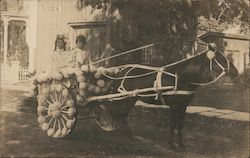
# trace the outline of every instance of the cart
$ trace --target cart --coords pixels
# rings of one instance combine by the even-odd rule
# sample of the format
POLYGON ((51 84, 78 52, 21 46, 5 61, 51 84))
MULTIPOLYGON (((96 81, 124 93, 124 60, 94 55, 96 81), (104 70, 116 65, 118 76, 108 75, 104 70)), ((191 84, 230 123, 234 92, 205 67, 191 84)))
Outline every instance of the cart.
MULTIPOLYGON (((163 74, 167 75, 177 81, 177 76, 173 74, 166 72, 160 67, 153 67, 144 65, 132 64, 115 67, 106 68, 102 67, 95 67, 92 65, 82 65, 81 67, 71 68, 65 68, 48 72, 44 72, 34 79, 33 92, 37 99, 37 110, 39 127, 51 137, 58 138, 62 138, 68 135, 72 130, 77 120, 77 108, 86 107, 94 102, 107 102, 118 101, 130 97, 143 96, 158 97, 158 91, 165 91, 165 93, 172 93, 176 88, 177 82, 173 85, 167 86, 161 86, 161 77, 163 74), (126 90, 123 85, 124 81, 129 78, 136 78, 148 75, 153 73, 157 76, 153 87, 130 90, 126 90), (149 70, 149 72, 132 76, 128 75, 132 69, 144 69, 149 70), (119 85, 118 87, 114 86, 114 82, 119 85)), ((104 116, 107 121, 108 114, 105 117, 105 108, 100 103, 99 108, 101 112, 96 112, 94 117, 97 124, 105 131, 111 131, 115 130, 121 126, 121 123, 117 123, 104 121, 104 116)))

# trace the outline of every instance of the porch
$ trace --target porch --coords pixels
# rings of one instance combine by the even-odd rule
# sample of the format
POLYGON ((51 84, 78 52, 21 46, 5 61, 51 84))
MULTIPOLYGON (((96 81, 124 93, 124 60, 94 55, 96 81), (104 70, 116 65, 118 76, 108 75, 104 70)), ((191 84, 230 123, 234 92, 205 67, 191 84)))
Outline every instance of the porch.
POLYGON ((0 70, 1 74, 0 81, 1 88, 25 90, 30 84, 29 79, 27 75, 28 73, 28 69, 33 65, 33 61, 30 59, 33 59, 32 54, 33 54, 32 47, 30 43, 30 30, 29 26, 30 22, 29 20, 29 16, 25 14, 13 12, 6 12, 2 11, 1 14, 1 28, 0 33, 1 31, 1 61, 0 70))

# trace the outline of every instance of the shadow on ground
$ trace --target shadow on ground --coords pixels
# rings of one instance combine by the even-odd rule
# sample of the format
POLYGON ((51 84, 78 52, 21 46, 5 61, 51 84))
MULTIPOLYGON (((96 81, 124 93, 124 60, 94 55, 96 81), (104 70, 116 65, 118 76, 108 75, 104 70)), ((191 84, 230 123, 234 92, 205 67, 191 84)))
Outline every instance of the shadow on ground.
MULTIPOLYGON (((53 156, 59 157, 64 156, 70 157, 71 156, 113 156, 150 156, 179 157, 192 158, 199 157, 210 158, 231 157, 244 158, 249 156, 249 137, 248 133, 249 129, 249 122, 227 120, 219 118, 207 117, 196 114, 187 114, 184 125, 184 139, 187 148, 186 151, 178 152, 170 150, 167 145, 168 125, 168 109, 151 109, 139 107, 133 108, 129 116, 129 123, 132 133, 132 138, 129 139, 119 132, 109 133, 101 131, 97 126, 93 120, 78 120, 74 130, 69 136, 64 139, 55 139, 47 137, 45 133, 38 127, 36 112, 36 106, 29 104, 21 104, 23 99, 22 92, 14 91, 1 91, 1 106, 7 106, 11 108, 2 108, 0 115, 1 124, 4 124, 0 128, 0 156, 24 156, 35 157, 40 156, 44 157, 53 156)), ((226 106, 229 104, 218 100, 233 100, 231 97, 235 98, 243 95, 239 92, 237 97, 232 91, 227 94, 224 89, 224 93, 219 92, 217 96, 215 92, 210 95, 205 94, 205 98, 201 97, 204 94, 200 90, 192 104, 211 106, 218 108, 228 109, 227 108, 246 112, 249 106, 241 101, 240 106, 226 106), (214 99, 215 94, 218 98, 214 99)), ((79 112, 82 116, 88 115, 84 109, 80 109, 79 112)))

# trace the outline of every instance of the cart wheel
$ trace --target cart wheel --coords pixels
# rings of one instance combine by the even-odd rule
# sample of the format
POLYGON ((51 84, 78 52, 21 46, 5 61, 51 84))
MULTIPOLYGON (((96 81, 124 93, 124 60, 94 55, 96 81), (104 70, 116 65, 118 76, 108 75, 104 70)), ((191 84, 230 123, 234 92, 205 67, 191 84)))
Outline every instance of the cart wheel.
POLYGON ((69 134, 73 128, 75 124, 76 120, 76 105, 69 92, 67 88, 60 84, 55 84, 47 86, 43 86, 40 91, 38 98, 38 105, 37 109, 38 117, 39 127, 41 127, 43 131, 47 132, 47 135, 54 138, 63 138, 69 134))
POLYGON ((115 116, 107 106, 103 105, 99 105, 97 106, 96 106, 93 112, 93 116, 94 114, 95 121, 98 126, 105 131, 110 132, 114 131, 118 129, 122 126, 122 120, 118 117, 115 116))

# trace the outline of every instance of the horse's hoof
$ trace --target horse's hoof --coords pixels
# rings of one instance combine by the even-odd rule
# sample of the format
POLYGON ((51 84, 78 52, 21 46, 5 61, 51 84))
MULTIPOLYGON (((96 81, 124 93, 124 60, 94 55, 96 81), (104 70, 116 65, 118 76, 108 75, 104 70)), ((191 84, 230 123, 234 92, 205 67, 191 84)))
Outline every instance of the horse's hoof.
POLYGON ((168 143, 169 148, 174 151, 178 150, 177 149, 176 145, 173 143, 168 143))
POLYGON ((186 146, 182 143, 180 144, 178 144, 178 150, 181 151, 186 151, 186 146))

